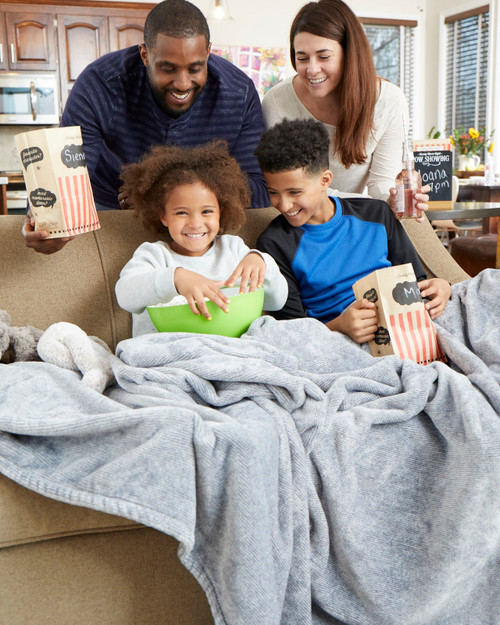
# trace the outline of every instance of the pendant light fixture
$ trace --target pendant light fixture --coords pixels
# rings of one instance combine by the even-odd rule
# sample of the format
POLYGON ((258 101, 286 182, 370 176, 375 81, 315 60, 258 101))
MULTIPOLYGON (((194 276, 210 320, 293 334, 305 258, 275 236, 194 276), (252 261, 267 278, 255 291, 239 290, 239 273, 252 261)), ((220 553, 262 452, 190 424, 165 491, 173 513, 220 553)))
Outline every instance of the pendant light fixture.
POLYGON ((207 19, 219 21, 226 20, 232 20, 229 10, 228 4, 228 0, 211 0, 209 10, 207 14, 207 19))

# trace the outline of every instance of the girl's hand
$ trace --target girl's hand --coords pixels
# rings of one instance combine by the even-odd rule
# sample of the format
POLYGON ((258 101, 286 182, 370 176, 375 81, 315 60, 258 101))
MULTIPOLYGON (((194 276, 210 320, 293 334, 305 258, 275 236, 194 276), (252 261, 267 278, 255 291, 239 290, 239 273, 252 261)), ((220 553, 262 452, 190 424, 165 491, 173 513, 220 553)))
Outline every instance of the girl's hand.
MULTIPOLYGON (((428 205, 429 197, 428 193, 430 190, 430 185, 426 185, 415 191, 414 196, 416 203, 417 214, 416 222, 421 223, 424 219, 424 214, 428 209, 428 205)), ((392 211, 396 214, 396 194, 397 192, 395 187, 391 187, 389 191, 390 194, 387 202, 392 211)))
POLYGON ((373 340, 378 329, 378 321, 375 304, 364 298, 362 300, 353 302, 341 315, 326 324, 330 330, 342 332, 347 335, 359 344, 373 340))
POLYGON ((211 320, 211 316, 208 310, 205 299, 207 298, 214 303, 225 312, 228 312, 229 298, 221 291, 220 287, 223 286, 223 281, 216 282, 205 277, 195 272, 179 267, 174 271, 174 284, 178 293, 186 297, 188 305, 194 314, 198 315, 201 313, 207 320, 211 320))
POLYGON ((425 307, 429 312, 431 319, 435 319, 441 315, 445 308, 446 304, 450 298, 451 294, 451 286, 446 280, 438 278, 432 278, 418 283, 422 298, 426 298, 432 301, 425 303, 425 307))
POLYGON ((265 262, 261 255, 255 252, 251 252, 244 257, 237 266, 229 278, 224 283, 225 286, 232 287, 239 278, 241 278, 240 287, 240 293, 246 292, 249 284, 249 291, 254 291, 258 288, 261 288, 264 282, 266 267, 265 262))

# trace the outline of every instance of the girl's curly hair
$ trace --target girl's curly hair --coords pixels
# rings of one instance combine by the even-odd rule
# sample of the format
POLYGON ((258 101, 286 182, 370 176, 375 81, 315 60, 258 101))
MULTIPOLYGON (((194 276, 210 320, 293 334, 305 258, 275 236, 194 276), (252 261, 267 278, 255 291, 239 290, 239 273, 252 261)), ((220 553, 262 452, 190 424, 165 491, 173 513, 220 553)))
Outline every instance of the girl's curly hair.
POLYGON ((198 147, 186 148, 175 146, 155 146, 136 163, 125 165, 122 169, 123 184, 120 190, 126 194, 127 201, 147 230, 164 233, 168 231, 160 220, 167 200, 174 188, 181 185, 199 182, 212 191, 218 200, 220 211, 220 234, 230 231, 235 231, 246 222, 245 208, 250 205, 250 191, 246 175, 242 171, 237 161, 228 152, 227 143, 223 140, 217 140, 198 147))

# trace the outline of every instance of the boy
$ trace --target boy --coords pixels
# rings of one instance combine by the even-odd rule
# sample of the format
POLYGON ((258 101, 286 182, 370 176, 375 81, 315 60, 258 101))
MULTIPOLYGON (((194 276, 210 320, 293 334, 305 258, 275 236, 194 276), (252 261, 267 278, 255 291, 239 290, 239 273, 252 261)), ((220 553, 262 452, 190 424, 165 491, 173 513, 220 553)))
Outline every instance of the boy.
POLYGON ((412 262, 422 296, 429 299, 425 306, 433 319, 441 314, 451 294, 451 287, 447 281, 437 278, 428 280, 410 240, 386 202, 367 197, 345 198, 329 197, 327 191, 332 180, 332 173, 328 168, 329 138, 324 126, 315 120, 285 120, 264 132, 255 153, 264 175, 272 205, 280 212, 258 239, 257 248, 273 256, 287 279, 289 287, 289 296, 283 309, 273 315, 277 318, 285 319, 310 316, 322 321, 332 330, 343 332, 359 343, 372 340, 378 327, 375 305, 367 300, 355 301, 352 285, 360 278, 379 268, 412 262))

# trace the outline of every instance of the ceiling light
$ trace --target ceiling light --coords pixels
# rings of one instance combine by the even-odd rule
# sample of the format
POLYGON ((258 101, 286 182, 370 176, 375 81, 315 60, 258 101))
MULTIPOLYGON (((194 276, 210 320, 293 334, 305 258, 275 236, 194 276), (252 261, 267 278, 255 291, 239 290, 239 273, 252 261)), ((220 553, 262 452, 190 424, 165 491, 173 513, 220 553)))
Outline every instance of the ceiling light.
POLYGON ((229 10, 227 0, 211 0, 210 7, 207 15, 207 19, 215 20, 219 21, 226 20, 232 20, 229 10))

